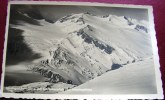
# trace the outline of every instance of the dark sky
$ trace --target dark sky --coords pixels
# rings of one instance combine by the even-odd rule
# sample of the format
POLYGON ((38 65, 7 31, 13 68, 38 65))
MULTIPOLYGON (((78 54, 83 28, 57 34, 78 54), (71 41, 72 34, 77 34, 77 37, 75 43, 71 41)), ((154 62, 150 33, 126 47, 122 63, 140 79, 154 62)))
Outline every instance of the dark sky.
MULTIPOLYGON (((83 13, 87 12, 91 13, 95 15, 102 15, 102 16, 104 15, 111 14, 119 16, 123 16, 130 17, 134 19, 141 20, 148 20, 148 14, 147 9, 133 8, 128 8, 112 7, 105 7, 89 6, 77 6, 71 5, 73 6, 65 5, 21 5, 21 9, 27 10, 30 9, 34 9, 34 8, 38 10, 36 11, 40 11, 40 12, 44 18, 52 20, 56 20, 60 18, 69 14, 76 13, 83 13)), ((20 6, 19 4, 18 6, 20 6)))

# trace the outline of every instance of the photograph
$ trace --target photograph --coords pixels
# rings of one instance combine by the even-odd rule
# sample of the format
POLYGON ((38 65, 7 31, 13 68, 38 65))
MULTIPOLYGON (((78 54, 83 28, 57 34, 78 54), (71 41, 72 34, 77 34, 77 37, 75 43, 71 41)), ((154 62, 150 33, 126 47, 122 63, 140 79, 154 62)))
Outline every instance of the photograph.
POLYGON ((106 98, 117 95, 125 97, 129 95, 133 97, 159 98, 163 97, 161 81, 159 68, 159 64, 156 40, 153 20, 152 7, 150 6, 103 4, 99 3, 57 2, 49 2, 45 3, 39 2, 20 2, 9 2, 8 9, 8 15, 6 27, 6 34, 4 47, 3 68, 1 86, 2 96, 6 97, 23 98, 52 98, 64 96, 94 96, 105 96, 106 98))

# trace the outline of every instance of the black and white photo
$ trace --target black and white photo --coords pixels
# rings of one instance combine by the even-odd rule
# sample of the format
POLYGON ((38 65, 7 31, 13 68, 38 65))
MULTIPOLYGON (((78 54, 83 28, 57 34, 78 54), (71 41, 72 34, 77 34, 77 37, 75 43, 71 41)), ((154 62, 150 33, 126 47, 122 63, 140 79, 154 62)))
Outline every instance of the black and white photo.
POLYGON ((50 98, 59 97, 60 95, 69 96, 67 95, 74 96, 78 95, 82 96, 89 95, 99 96, 106 95, 105 97, 117 95, 125 97, 130 95, 134 98, 138 97, 143 98, 163 98, 162 90, 159 67, 160 67, 158 57, 154 27, 152 11, 152 7, 148 6, 119 5, 111 4, 87 3, 56 2, 52 3, 31 2, 25 3, 10 2, 8 9, 8 19, 6 32, 3 67, 2 82, 1 88, 2 90, 2 96, 9 97, 43 98, 50 98))

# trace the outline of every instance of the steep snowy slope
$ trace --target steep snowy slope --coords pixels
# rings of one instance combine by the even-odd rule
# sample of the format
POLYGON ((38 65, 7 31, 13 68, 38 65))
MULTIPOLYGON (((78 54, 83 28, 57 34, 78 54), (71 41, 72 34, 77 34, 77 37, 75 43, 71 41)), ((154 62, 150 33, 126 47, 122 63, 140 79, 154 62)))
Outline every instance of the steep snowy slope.
MULTIPOLYGON (((23 35, 26 43, 30 46, 33 51, 38 52, 42 54, 44 54, 44 50, 45 51, 48 53, 47 51, 52 48, 55 48, 61 39, 65 38, 69 32, 72 32, 78 30, 84 26, 82 25, 77 24, 79 23, 75 23, 55 24, 49 23, 42 19, 43 20, 38 20, 34 19, 31 21, 35 20, 36 21, 41 25, 36 25, 30 24, 20 20, 16 21, 20 24, 23 24, 21 25, 13 24, 9 25, 13 28, 19 29, 23 30, 23 35)), ((32 19, 32 18, 25 14, 23 14, 21 15, 30 19, 32 19)))
MULTIPOLYGON (((37 20, 41 25, 34 25, 22 22, 20 22, 24 25, 11 25, 11 27, 18 29, 22 29, 23 31, 24 40, 33 51, 42 55, 42 57, 31 62, 27 67, 30 70, 39 73, 45 77, 49 78, 49 82, 56 84, 60 82, 67 84, 78 85, 82 84, 103 74, 109 71, 117 69, 121 67, 125 67, 125 65, 142 61, 147 58, 152 56, 152 52, 151 48, 150 39, 148 32, 147 26, 142 25, 137 21, 130 19, 124 16, 120 17, 113 15, 105 16, 107 17, 96 16, 89 14, 82 13, 78 14, 72 14, 64 17, 60 19, 54 23, 49 23, 43 20, 37 20)), ((30 17, 25 15, 23 16, 30 17)))

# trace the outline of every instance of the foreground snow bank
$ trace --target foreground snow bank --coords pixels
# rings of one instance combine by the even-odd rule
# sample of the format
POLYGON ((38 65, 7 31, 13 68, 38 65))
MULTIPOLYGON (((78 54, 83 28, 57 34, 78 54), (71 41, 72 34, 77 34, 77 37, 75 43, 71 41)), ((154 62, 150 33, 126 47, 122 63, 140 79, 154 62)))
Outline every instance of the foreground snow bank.
POLYGON ((81 85, 75 88, 69 90, 63 93, 80 94, 80 93, 87 94, 154 94, 157 92, 156 88, 154 68, 153 59, 146 59, 145 61, 141 61, 136 63, 134 63, 124 66, 121 68, 117 70, 110 71, 101 76, 96 78, 81 85), (81 90, 82 89, 89 89, 93 91, 81 91, 81 90), (78 90, 80 91, 77 92, 77 90, 78 90))

